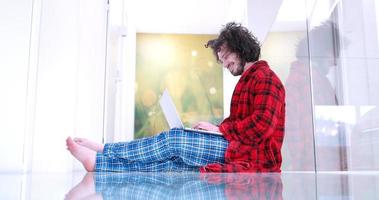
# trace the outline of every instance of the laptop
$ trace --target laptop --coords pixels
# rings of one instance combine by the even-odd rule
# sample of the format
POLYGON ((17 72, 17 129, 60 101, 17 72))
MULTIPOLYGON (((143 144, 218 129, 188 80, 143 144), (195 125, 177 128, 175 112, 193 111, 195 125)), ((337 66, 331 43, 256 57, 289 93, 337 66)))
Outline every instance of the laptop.
POLYGON ((174 128, 178 128, 183 129, 187 131, 191 131, 196 132, 210 134, 222 136, 222 133, 213 131, 203 130, 185 127, 184 126, 181 120, 174 104, 171 97, 170 96, 167 89, 165 89, 159 101, 160 105, 165 117, 167 122, 168 122, 170 129, 174 128))

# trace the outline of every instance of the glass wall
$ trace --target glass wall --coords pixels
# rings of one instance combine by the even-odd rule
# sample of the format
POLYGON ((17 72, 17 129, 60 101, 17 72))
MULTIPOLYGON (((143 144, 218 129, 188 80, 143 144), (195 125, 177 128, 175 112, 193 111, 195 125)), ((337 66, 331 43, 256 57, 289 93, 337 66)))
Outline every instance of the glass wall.
POLYGON ((360 170, 379 170, 378 156, 379 150, 378 145, 379 133, 379 114, 377 106, 379 105, 379 83, 375 75, 379 75, 378 56, 378 32, 377 1, 373 0, 361 1, 348 0, 338 1, 315 1, 312 12, 308 13, 309 44, 311 71, 313 95, 314 111, 314 130, 316 149, 316 168, 321 171, 360 170))
POLYGON ((378 158, 379 150, 379 114, 378 110, 379 100, 379 80, 375 77, 379 74, 378 23, 378 2, 374 0, 361 1, 349 0, 284 0, 275 22, 263 45, 262 58, 269 60, 279 74, 285 84, 287 95, 286 101, 287 107, 286 129, 283 150, 284 163, 283 170, 310 170, 329 171, 362 170, 379 170, 378 158), (293 10, 299 11, 294 14, 293 10))
POLYGON ((269 33, 264 41, 262 41, 262 54, 261 59, 267 60, 270 64, 274 71, 278 74, 286 88, 286 122, 284 143, 282 149, 283 163, 282 170, 309 171, 315 171, 313 128, 312 99, 311 76, 309 62, 308 39, 306 15, 306 5, 304 0, 284 0, 269 33), (297 9, 297 13, 292 11, 297 9))

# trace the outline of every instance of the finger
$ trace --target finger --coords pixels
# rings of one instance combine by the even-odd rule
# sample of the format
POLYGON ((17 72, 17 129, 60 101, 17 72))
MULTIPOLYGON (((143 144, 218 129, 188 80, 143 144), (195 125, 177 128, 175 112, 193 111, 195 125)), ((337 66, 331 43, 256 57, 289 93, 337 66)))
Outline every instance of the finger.
POLYGON ((200 121, 199 124, 203 126, 207 123, 203 121, 200 121))
POLYGON ((191 127, 197 129, 199 129, 197 128, 201 125, 198 123, 197 123, 191 127))
POLYGON ((196 126, 196 127, 193 128, 195 129, 202 130, 204 129, 200 126, 196 126))

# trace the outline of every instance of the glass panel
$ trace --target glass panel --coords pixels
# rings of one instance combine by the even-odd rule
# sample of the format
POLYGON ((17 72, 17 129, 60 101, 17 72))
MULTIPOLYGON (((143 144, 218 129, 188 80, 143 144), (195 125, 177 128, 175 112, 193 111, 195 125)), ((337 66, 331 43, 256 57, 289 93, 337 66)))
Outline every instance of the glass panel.
POLYGON ((348 31, 343 42, 343 50, 344 56, 341 60, 341 63, 344 68, 344 74, 345 80, 343 89, 346 93, 346 104, 354 105, 356 109, 356 122, 351 132, 349 147, 349 170, 379 170, 379 80, 377 77, 379 73, 379 6, 379 2, 375 0, 359 1, 355 1, 349 0, 341 4, 343 25, 343 32, 348 31))
MULTIPOLYGON (((344 125, 349 115, 349 108, 338 106, 340 101, 337 97, 337 93, 335 89, 336 85, 336 60, 339 54, 338 45, 334 42, 338 40, 339 31, 337 29, 336 24, 331 21, 325 21, 313 26, 311 25, 309 33, 309 49, 310 53, 313 100, 314 107, 315 127, 316 157, 317 169, 322 170, 341 170, 346 168, 346 141, 344 129, 344 125)), ((316 24, 312 19, 311 17, 310 24, 316 24)), ((319 15, 317 20, 319 20, 319 15)))
POLYGON ((313 130, 312 116, 311 85, 309 67, 308 42, 305 9, 305 0, 284 0, 272 28, 262 46, 262 59, 268 60, 273 69, 279 76, 285 85, 286 91, 286 125, 284 143, 282 148, 283 162, 282 170, 296 170, 300 171, 307 170, 314 171, 314 165, 313 130), (292 11, 297 9, 297 13, 292 11))
POLYGON ((185 125, 189 126, 198 121, 208 121, 217 124, 223 119, 223 112, 222 68, 216 61, 214 56, 211 50, 204 47, 208 40, 215 38, 215 35, 169 34, 159 34, 137 33, 136 84, 135 126, 135 138, 139 138, 157 133, 168 129, 168 125, 163 116, 158 101, 163 90, 167 88, 185 125))
POLYGON ((309 14, 309 33, 310 55, 312 74, 312 83, 314 110, 315 134, 317 170, 339 171, 344 170, 379 170, 379 165, 377 157, 379 153, 378 142, 379 113, 377 108, 379 103, 379 97, 378 93, 379 83, 376 77, 379 73, 378 62, 378 26, 377 11, 374 0, 363 1, 347 0, 340 1, 328 0, 318 0, 309 14))

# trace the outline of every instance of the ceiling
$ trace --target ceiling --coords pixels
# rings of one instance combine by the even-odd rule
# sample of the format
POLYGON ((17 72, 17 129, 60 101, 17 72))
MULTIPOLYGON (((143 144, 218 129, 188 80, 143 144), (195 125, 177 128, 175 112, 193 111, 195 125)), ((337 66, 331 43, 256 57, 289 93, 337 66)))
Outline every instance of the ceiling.
POLYGON ((138 32, 167 33, 182 33, 213 34, 217 33, 220 28, 227 20, 228 15, 233 0, 155 0, 135 0, 133 6, 135 9, 133 14, 136 26, 138 32))
MULTIPOLYGON (((254 18, 259 25, 266 23, 262 28, 278 31, 286 31, 302 29, 304 25, 304 15, 301 8, 303 0, 211 0, 128 0, 128 7, 127 14, 135 23, 137 32, 158 33, 179 33, 202 34, 217 34, 221 27, 229 21, 236 21, 247 25, 249 13, 265 10, 264 13, 272 12, 273 19, 268 20, 263 17, 259 19, 254 18)), ((249 25, 252 23, 257 24, 250 19, 249 25)))

